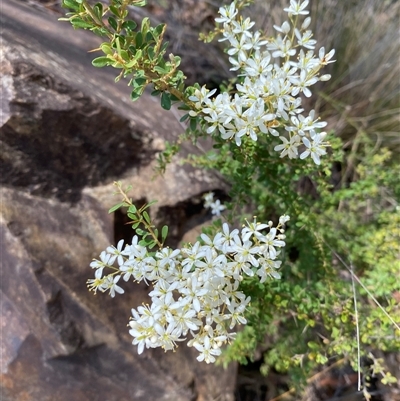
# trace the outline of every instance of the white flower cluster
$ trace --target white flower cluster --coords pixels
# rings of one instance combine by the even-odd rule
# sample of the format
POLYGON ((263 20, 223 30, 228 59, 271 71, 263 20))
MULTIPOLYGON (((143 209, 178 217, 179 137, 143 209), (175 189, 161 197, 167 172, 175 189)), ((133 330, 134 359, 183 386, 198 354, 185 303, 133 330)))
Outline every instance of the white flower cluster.
POLYGON ((282 261, 277 260, 281 248, 285 246, 284 224, 289 220, 289 216, 282 216, 277 226, 273 228, 273 223, 261 224, 255 220, 242 228, 230 230, 228 224, 224 223, 221 231, 212 238, 204 234, 200 235, 203 241, 177 249, 163 248, 152 254, 145 247, 140 245, 137 236, 133 237, 132 243, 123 249, 123 239, 115 247, 111 246, 101 253, 100 260, 95 260, 90 264, 95 271, 95 278, 87 281, 91 290, 109 291, 111 296, 125 291, 117 284, 121 277, 126 281, 132 279, 137 282, 152 282, 154 289, 150 292, 151 304, 132 309, 132 318, 129 332, 133 337, 133 344, 138 345, 139 355, 146 348, 161 347, 165 350, 175 349, 177 341, 183 341, 190 331, 192 337, 187 344, 196 348, 199 352, 198 360, 212 363, 221 352, 221 346, 234 338, 235 334, 231 331, 237 323, 246 324, 247 322, 243 314, 250 300, 238 287, 244 276, 258 276, 261 282, 271 279, 280 279, 280 274, 276 271, 280 266, 282 261), (113 272, 103 277, 104 268, 111 268, 113 272))
POLYGON ((210 193, 205 194, 203 198, 204 198, 204 207, 207 208, 211 209, 211 213, 216 216, 220 216, 222 211, 224 211, 226 208, 221 202, 218 198, 214 200, 214 193, 212 192, 208 192, 210 193))
POLYGON ((189 99, 195 103, 196 110, 190 112, 190 116, 203 115, 208 125, 207 133, 211 134, 217 131, 223 139, 234 139, 239 147, 245 134, 256 142, 260 134, 276 136, 283 142, 273 149, 280 152, 281 157, 298 158, 304 159, 310 155, 316 164, 320 164, 320 156, 326 154, 325 132, 318 133, 319 129, 325 127, 328 123, 317 120, 312 110, 306 117, 302 113, 300 92, 309 98, 312 94, 309 87, 320 81, 330 80, 330 75, 319 75, 320 69, 329 63, 334 54, 334 49, 326 54, 324 47, 319 48, 318 57, 314 53, 316 40, 312 39, 312 33, 308 28, 311 21, 310 17, 306 17, 299 28, 299 16, 309 14, 305 9, 309 1, 290 0, 290 7, 284 9, 289 15, 289 19, 280 26, 273 26, 278 33, 276 38, 264 40, 259 32, 251 32, 254 22, 240 17, 234 2, 228 7, 218 9, 221 16, 215 20, 223 26, 222 33, 224 38, 219 41, 229 41, 227 52, 232 66, 231 70, 240 70, 243 81, 236 85, 236 94, 232 97, 226 92, 212 98, 216 90, 209 91, 204 87, 196 91, 189 99), (284 128, 288 133, 282 136, 276 128, 284 128))

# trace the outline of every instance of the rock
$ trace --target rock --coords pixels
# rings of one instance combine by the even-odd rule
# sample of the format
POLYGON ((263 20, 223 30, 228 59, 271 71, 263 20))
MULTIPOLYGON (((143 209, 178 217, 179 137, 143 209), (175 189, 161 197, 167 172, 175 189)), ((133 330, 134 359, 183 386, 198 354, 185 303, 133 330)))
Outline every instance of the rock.
MULTIPOLYGON (((219 177, 181 164, 178 157, 168 168, 164 178, 157 177, 153 182, 155 158, 166 139, 173 140, 183 129, 172 113, 167 113, 148 95, 133 105, 129 100, 129 89, 124 84, 114 85, 114 71, 94 70, 86 49, 95 48, 98 42, 84 32, 72 32, 71 26, 55 21, 52 15, 10 1, 2 5, 2 50, 1 75, 2 91, 0 132, 1 150, 1 253, 2 257, 1 306, 2 339, 1 384, 3 401, 25 400, 40 401, 153 400, 232 400, 237 366, 233 365, 226 369, 196 362, 196 352, 182 344, 175 353, 165 353, 160 350, 148 350, 139 356, 132 345, 127 326, 131 309, 148 300, 148 286, 128 284, 125 295, 112 299, 104 294, 93 295, 86 290, 86 280, 91 277, 90 261, 119 236, 130 238, 133 232, 118 231, 121 225, 106 210, 119 200, 111 197, 112 183, 116 178, 133 185, 132 199, 139 202, 159 199, 150 212, 160 224, 169 222, 172 235, 171 244, 175 245, 190 228, 210 218, 201 207, 201 195, 208 190, 227 189, 219 177)), ((197 151, 194 147, 186 146, 182 155, 197 151)), ((117 214, 116 219, 125 217, 117 214)))
POLYGON ((128 283, 125 294, 112 300, 104 294, 93 295, 86 290, 85 281, 91 274, 88 264, 98 251, 109 244, 112 233, 111 219, 107 216, 96 200, 85 195, 74 207, 56 200, 39 198, 14 189, 2 189, 3 204, 1 229, 2 239, 2 320, 3 328, 2 344, 3 354, 1 370, 4 401, 22 399, 23 393, 27 400, 144 400, 211 400, 219 396, 225 400, 230 400, 234 383, 234 365, 224 372, 223 368, 197 363, 194 350, 181 345, 176 353, 164 353, 158 350, 149 350, 138 357, 126 327, 131 309, 147 299, 148 287, 128 283))

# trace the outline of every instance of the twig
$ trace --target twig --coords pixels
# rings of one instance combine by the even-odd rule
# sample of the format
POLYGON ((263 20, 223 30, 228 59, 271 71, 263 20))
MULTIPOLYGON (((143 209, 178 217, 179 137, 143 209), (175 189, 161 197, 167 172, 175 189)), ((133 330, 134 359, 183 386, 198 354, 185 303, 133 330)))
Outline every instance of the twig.
POLYGON ((351 263, 350 265, 351 270, 352 274, 351 276, 352 278, 352 284, 353 296, 355 313, 356 325, 357 348, 357 358, 358 364, 357 368, 358 372, 358 383, 357 390, 361 392, 361 365, 360 344, 359 323, 358 318, 357 301, 356 294, 354 278, 353 267, 351 263))
MULTIPOLYGON (((316 380, 317 378, 326 373, 333 368, 342 363, 345 361, 345 358, 342 358, 326 368, 307 379, 308 384, 316 380)), ((269 400, 270 401, 277 401, 287 396, 295 391, 295 388, 292 388, 280 395, 269 400)))
POLYGON ((398 330, 400 331, 400 327, 386 311, 373 295, 361 281, 358 277, 351 269, 343 260, 338 254, 337 252, 333 250, 331 246, 324 240, 325 243, 332 252, 349 272, 350 272, 351 276, 356 280, 367 293, 375 303, 382 311, 397 329, 398 330))

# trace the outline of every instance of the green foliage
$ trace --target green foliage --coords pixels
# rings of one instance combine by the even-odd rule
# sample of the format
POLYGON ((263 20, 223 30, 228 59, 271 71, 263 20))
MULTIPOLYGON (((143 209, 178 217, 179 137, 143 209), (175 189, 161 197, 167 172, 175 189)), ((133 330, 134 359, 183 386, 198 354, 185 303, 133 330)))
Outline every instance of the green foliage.
POLYGON ((147 210, 152 205, 157 202, 154 201, 146 203, 138 209, 132 202, 132 199, 128 197, 127 193, 133 188, 129 186, 125 189, 122 188, 122 184, 118 182, 113 183, 117 189, 114 195, 122 196, 122 201, 110 208, 109 213, 111 213, 123 207, 127 207, 127 216, 132 220, 128 223, 131 224, 133 229, 140 239, 138 244, 149 249, 156 247, 156 246, 161 249, 168 234, 168 227, 163 225, 160 239, 159 231, 153 224, 147 210))
POLYGON ((142 95, 147 85, 152 84, 157 94, 161 94, 161 105, 164 109, 169 110, 173 102, 191 103, 183 93, 185 76, 178 68, 180 64, 180 57, 170 54, 167 60, 165 56, 168 43, 163 41, 166 25, 162 24, 152 27, 148 18, 144 18, 139 27, 135 21, 129 19, 128 6, 143 7, 146 2, 137 0, 111 0, 109 7, 97 2, 93 7, 85 0, 63 0, 62 6, 72 11, 66 14, 68 18, 60 18, 70 22, 74 28, 88 29, 97 35, 104 37, 107 41, 101 44, 99 48, 94 50, 102 51, 104 55, 94 59, 92 63, 95 67, 111 66, 122 71, 116 78, 116 82, 122 77, 129 77, 129 83, 133 88, 131 95, 131 100, 135 101, 142 95))
MULTIPOLYGON (((292 216, 286 235, 287 250, 283 264, 282 281, 272 281, 263 285, 254 280, 246 280, 243 284, 243 291, 253 297, 248 313, 248 326, 239 334, 235 343, 225 354, 224 364, 233 359, 243 363, 247 358, 252 359, 256 348, 264 350, 264 373, 271 368, 289 373, 297 384, 304 383, 307 376, 318 366, 339 358, 347 358, 357 369, 357 339, 351 275, 341 261, 352 266, 356 275, 394 321, 400 321, 400 307, 394 296, 399 289, 400 260, 399 255, 400 231, 400 216, 398 204, 400 196, 399 168, 395 159, 387 149, 376 150, 371 142, 365 137, 358 138, 360 145, 357 155, 346 155, 346 160, 357 159, 353 162, 351 182, 333 181, 332 172, 341 158, 340 141, 331 134, 332 155, 324 160, 319 170, 311 164, 301 170, 295 160, 290 165, 281 163, 279 157, 269 153, 266 146, 248 147, 243 154, 237 149, 224 145, 220 147, 220 152, 194 159, 196 164, 221 170, 232 181, 232 191, 238 199, 250 199, 257 207, 258 218, 266 220, 272 216, 286 213, 292 216)), ((358 287, 356 292, 362 356, 377 350, 394 352, 400 348, 400 333, 393 323, 362 287, 358 287)), ((342 162, 342 177, 347 177, 346 163, 342 162)))

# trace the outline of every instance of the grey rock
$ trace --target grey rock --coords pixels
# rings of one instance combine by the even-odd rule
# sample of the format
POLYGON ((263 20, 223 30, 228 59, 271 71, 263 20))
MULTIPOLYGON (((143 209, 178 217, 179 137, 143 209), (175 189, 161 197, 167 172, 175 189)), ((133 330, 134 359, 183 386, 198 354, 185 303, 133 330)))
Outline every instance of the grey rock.
MULTIPOLYGON (((1 221, 1 352, 1 393, 3 401, 26 400, 40 401, 153 400, 232 400, 237 366, 233 365, 226 369, 196 362, 196 352, 182 344, 174 354, 151 349, 138 356, 127 328, 131 308, 148 301, 148 286, 127 283, 125 295, 112 299, 104 294, 93 295, 86 290, 86 280, 91 277, 90 261, 117 238, 119 223, 106 210, 119 200, 112 197, 112 182, 117 179, 134 186, 132 196, 135 201, 160 200, 150 211, 159 224, 169 223, 172 235, 171 245, 176 244, 189 229, 210 218, 201 209, 201 194, 219 188, 226 191, 226 186, 216 174, 206 173, 181 164, 179 157, 168 167, 164 178, 153 179, 155 158, 167 139, 173 140, 183 129, 174 115, 163 111, 154 99, 147 95, 133 105, 129 100, 129 89, 124 84, 114 85, 114 71, 95 70, 86 51, 97 46, 96 39, 84 32, 73 32, 70 26, 56 21, 52 15, 10 1, 2 4, 1 79, 2 88, 0 132, 1 221)), ((183 151, 184 156, 199 149, 188 146, 183 151)))

